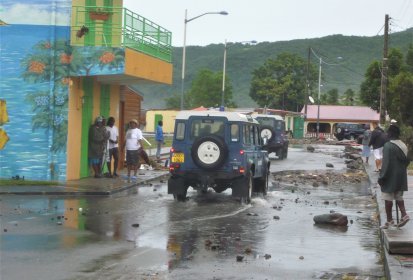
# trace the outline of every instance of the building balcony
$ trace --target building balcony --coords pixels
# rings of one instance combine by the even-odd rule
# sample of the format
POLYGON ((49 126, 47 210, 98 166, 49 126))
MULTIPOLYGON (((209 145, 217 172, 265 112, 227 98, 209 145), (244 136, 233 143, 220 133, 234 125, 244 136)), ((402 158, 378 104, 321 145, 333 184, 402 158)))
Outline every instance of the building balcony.
MULTIPOLYGON (((121 82, 129 84, 144 80, 169 84, 172 82, 172 50, 171 41, 172 33, 164 28, 149 20, 123 7, 105 6, 72 6, 70 43, 83 58, 83 63, 87 65, 90 61, 94 61, 94 68, 85 75, 103 76, 106 81, 121 82)), ((79 74, 75 76, 82 76, 85 74, 79 74)))

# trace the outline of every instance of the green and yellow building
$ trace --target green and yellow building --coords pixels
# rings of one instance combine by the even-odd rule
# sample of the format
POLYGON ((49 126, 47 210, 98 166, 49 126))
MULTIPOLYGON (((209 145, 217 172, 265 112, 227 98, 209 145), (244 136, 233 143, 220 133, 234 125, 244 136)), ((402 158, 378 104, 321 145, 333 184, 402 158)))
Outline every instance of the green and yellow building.
POLYGON ((13 11, 12 6, 17 4, 30 6, 33 13, 33 2, 26 0, 6 1, 0 16, 1 20, 7 24, 0 26, 0 34, 2 38, 0 42, 2 65, 0 69, 0 98, 3 110, 7 116, 7 122, 2 120, 0 130, 4 132, 4 144, 0 149, 0 177, 6 178, 17 175, 32 179, 53 180, 66 180, 77 179, 89 176, 88 157, 88 131, 96 116, 114 117, 122 138, 125 127, 131 117, 139 119, 141 97, 132 91, 127 85, 146 83, 172 84, 172 59, 171 32, 146 18, 123 7, 123 0, 81 0, 65 1, 41 0, 35 1, 44 7, 48 7, 48 18, 36 22, 22 23, 8 22, 8 10, 13 11))

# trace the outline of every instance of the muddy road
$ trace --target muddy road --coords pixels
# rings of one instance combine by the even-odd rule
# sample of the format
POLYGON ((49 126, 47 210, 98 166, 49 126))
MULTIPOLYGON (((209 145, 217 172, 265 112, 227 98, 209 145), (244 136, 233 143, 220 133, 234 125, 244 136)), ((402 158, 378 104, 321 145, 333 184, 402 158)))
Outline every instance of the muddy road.
POLYGON ((315 186, 312 177, 330 173, 346 174, 344 160, 338 156, 342 151, 342 147, 318 146, 312 154, 301 146, 290 148, 288 158, 282 161, 272 157, 270 188, 267 197, 255 196, 250 205, 242 205, 230 195, 230 190, 218 195, 212 191, 203 196, 190 189, 188 193, 190 197, 186 203, 176 202, 168 195, 165 182, 159 181, 108 197, 1 196, 0 279, 238 279, 356 279, 380 279, 384 275, 380 255, 375 203, 371 197, 367 179, 361 179, 359 183, 346 179, 348 175, 340 175, 340 180, 328 180, 315 186), (347 215, 349 222, 347 227, 314 225, 314 215, 327 214, 333 212, 347 215), (331 163, 334 167, 326 167, 326 163, 331 163))

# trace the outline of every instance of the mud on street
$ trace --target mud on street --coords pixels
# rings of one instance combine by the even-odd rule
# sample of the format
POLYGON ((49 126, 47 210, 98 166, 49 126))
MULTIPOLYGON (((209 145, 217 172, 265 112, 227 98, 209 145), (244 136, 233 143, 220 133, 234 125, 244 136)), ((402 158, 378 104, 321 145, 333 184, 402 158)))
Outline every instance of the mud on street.
POLYGON ((271 158, 271 174, 269 191, 266 197, 254 196, 250 205, 241 204, 231 196, 230 190, 218 194, 212 191, 205 195, 189 190, 187 202, 177 202, 169 195, 164 181, 156 181, 110 197, 1 196, 0 200, 1 220, 0 271, 1 279, 343 279, 381 279, 384 275, 381 258, 375 202, 372 198, 368 179, 362 169, 348 169, 343 156, 343 147, 316 145, 313 152, 308 151, 305 146, 290 147, 288 158, 284 160, 271 158), (314 216, 337 213, 347 216, 348 226, 314 224, 314 216))

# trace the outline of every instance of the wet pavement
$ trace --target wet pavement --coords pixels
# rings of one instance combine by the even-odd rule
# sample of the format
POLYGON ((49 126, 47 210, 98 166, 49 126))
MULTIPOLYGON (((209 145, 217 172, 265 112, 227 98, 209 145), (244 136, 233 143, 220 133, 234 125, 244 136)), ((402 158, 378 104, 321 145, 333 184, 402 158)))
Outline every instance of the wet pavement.
MULTIPOLYGON (((0 196, 1 226, 0 271, 1 279, 224 279, 381 279, 384 275, 375 203, 367 181, 359 184, 329 185, 314 186, 310 184, 295 185, 279 183, 272 175, 268 197, 255 196, 250 205, 243 205, 231 196, 229 191, 218 194, 211 192, 201 196, 190 189, 188 202, 183 203, 175 202, 168 193, 164 179, 156 179, 132 186, 108 196, 76 196, 46 195, 37 196, 5 195, 0 196), (312 220, 315 215, 330 213, 331 210, 347 215, 350 222, 347 227, 316 226, 312 220)), ((338 157, 343 147, 332 146, 323 148, 327 153, 322 152, 309 153, 301 147, 290 147, 288 159, 282 160, 272 159, 271 171, 275 173, 285 169, 305 170, 312 169, 316 170, 327 169, 326 162, 332 163, 335 170, 342 170, 344 166, 343 159, 338 157)))

